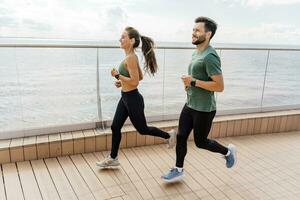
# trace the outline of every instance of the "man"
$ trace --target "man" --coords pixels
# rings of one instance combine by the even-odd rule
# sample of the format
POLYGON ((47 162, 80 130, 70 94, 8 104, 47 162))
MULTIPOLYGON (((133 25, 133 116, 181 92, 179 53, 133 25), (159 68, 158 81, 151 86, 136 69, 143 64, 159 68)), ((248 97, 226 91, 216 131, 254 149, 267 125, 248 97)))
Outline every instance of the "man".
POLYGON ((233 167, 237 160, 236 153, 236 148, 234 145, 230 144, 226 147, 213 140, 207 138, 211 128, 213 119, 216 113, 216 103, 214 95, 214 92, 221 92, 224 90, 224 86, 220 59, 214 48, 210 46, 210 41, 213 37, 217 29, 217 25, 213 20, 206 17, 199 17, 195 19, 192 37, 192 43, 197 46, 197 47, 192 56, 192 60, 188 68, 188 75, 181 77, 187 93, 187 101, 181 112, 178 129, 176 149, 176 166, 161 178, 167 182, 172 182, 180 179, 184 176, 183 169, 184 161, 187 151, 187 140, 191 131, 194 130, 194 140, 197 147, 218 153, 223 154, 226 161, 226 166, 229 168, 233 167))

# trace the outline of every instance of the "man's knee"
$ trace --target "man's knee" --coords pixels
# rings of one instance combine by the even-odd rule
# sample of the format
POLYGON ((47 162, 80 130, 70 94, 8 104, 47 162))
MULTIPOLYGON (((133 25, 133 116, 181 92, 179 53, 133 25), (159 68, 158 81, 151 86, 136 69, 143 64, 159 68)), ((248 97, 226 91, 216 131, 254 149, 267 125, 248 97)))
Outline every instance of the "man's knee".
POLYGON ((179 133, 178 135, 177 133, 177 143, 182 143, 183 141, 183 143, 187 141, 187 137, 184 135, 179 133))
POLYGON ((112 132, 117 132, 121 131, 121 127, 115 124, 112 124, 111 127, 112 132))

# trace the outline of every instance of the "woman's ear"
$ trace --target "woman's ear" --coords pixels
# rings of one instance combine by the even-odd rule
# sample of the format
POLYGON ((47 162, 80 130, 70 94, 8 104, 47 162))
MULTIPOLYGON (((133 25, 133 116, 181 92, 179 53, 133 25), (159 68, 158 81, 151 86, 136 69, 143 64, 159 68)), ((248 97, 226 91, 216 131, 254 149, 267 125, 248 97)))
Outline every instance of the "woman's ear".
POLYGON ((131 39, 131 43, 133 46, 135 42, 135 38, 131 38, 130 41, 131 39))

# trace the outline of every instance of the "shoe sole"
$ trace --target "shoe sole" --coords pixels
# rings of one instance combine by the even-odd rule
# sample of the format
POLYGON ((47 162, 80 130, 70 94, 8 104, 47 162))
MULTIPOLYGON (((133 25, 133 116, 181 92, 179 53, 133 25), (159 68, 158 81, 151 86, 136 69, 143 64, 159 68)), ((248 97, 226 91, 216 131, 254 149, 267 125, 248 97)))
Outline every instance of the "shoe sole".
POLYGON ((182 180, 185 175, 184 174, 180 176, 179 176, 169 180, 170 179, 166 179, 162 178, 162 180, 168 183, 172 183, 177 182, 181 180, 182 180))
POLYGON ((111 168, 120 166, 120 164, 112 165, 103 166, 96 163, 96 166, 102 168, 111 168))

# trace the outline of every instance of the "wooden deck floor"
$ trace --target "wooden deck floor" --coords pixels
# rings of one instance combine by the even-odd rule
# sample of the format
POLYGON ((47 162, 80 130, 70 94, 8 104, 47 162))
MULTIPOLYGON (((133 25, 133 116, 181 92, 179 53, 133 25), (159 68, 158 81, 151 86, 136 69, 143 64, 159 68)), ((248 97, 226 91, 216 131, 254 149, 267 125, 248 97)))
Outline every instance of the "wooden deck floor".
POLYGON ((0 182, 0 200, 14 200, 25 199, 31 200, 38 199, 50 200, 61 199, 81 199, 85 200, 94 199, 113 199, 117 200, 138 199, 185 199, 189 200, 198 199, 222 199, 300 199, 300 132, 248 136, 233 137, 218 139, 222 144, 234 143, 238 149, 238 163, 234 169, 226 169, 225 161, 220 155, 197 149, 193 143, 189 141, 188 152, 185 164, 185 178, 180 183, 166 184, 160 179, 161 175, 174 165, 175 159, 175 150, 168 150, 165 145, 146 146, 135 148, 122 149, 119 154, 119 159, 121 163, 121 167, 114 169, 100 170, 95 166, 95 162, 104 158, 109 152, 98 152, 46 159, 6 164, 1 165, 0 182))

